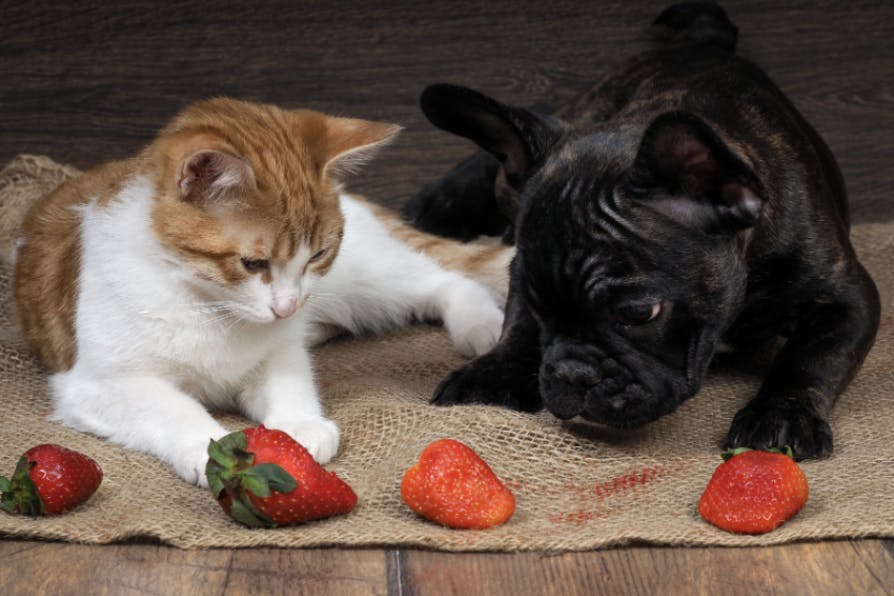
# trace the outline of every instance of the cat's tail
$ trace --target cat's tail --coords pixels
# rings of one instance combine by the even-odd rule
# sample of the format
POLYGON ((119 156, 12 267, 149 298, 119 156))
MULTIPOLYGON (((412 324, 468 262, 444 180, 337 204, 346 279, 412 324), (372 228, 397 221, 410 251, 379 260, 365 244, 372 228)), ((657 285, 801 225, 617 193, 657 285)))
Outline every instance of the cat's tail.
POLYGON ((667 41, 715 45, 734 54, 738 36, 738 29, 729 19, 725 11, 715 2, 682 2, 666 8, 653 22, 653 31, 667 41))
POLYGON ((459 272, 487 287, 498 301, 505 302, 508 293, 509 265, 515 254, 515 248, 502 243, 499 238, 486 237, 468 242, 463 242, 453 239, 435 235, 419 230, 407 224, 397 214, 367 202, 369 207, 394 237, 411 248, 421 252, 433 259, 446 269, 459 272))

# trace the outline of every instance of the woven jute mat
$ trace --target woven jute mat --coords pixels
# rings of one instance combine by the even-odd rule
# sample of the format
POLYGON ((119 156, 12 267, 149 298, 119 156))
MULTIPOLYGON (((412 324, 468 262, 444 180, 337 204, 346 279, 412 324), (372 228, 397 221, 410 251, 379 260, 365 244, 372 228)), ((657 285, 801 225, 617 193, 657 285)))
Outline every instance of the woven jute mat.
MULTIPOLYGON (((344 431, 340 453, 330 466, 355 489, 360 501, 352 514, 295 527, 269 530, 245 529, 226 517, 207 491, 185 484, 155 458, 119 447, 48 421, 47 376, 15 332, 8 303, 9 269, 0 270, 0 289, 4 296, 0 314, 0 471, 10 472, 22 451, 41 442, 57 442, 93 456, 106 472, 104 482, 89 502, 67 515, 43 520, 0 514, 0 535, 103 544, 134 537, 152 538, 183 548, 208 547, 413 545, 454 551, 579 550, 633 543, 676 545, 764 545, 811 539, 894 536, 894 346, 891 321, 894 292, 894 224, 866 224, 852 230, 859 254, 878 284, 883 298, 883 322, 875 346, 861 371, 833 411, 835 454, 830 459, 802 463, 810 484, 810 501, 797 517, 772 533, 754 538, 723 533, 700 519, 696 502, 719 460, 719 450, 733 415, 757 391, 757 375, 715 365, 701 393, 670 416, 632 433, 558 421, 546 413, 531 415, 482 406, 436 408, 427 403, 433 389, 446 373, 461 363, 441 328, 419 326, 380 337, 338 340, 325 345, 316 352, 316 370, 327 410, 344 431), (451 436, 473 447, 517 495, 517 512, 506 525, 483 531, 450 530, 421 520, 402 504, 398 491, 402 475, 430 441, 451 436)), ((76 171, 43 157, 20 156, 0 172, 0 241, 8 243, 25 208, 76 171)), ((229 415, 223 422, 234 430, 248 425, 248 421, 229 415)))

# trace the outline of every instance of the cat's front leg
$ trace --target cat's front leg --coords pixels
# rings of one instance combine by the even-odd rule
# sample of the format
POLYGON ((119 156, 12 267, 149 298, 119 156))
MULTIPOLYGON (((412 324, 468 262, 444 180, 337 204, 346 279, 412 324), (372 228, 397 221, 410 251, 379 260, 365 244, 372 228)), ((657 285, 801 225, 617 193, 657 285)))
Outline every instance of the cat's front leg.
POLYGON ((411 231, 405 244, 392 235, 364 204, 343 195, 342 206, 346 221, 344 239, 338 256, 330 271, 321 281, 316 291, 318 300, 311 300, 312 319, 317 323, 337 325, 353 333, 382 332, 414 320, 439 319, 443 322, 458 352, 466 356, 475 356, 486 353, 496 344, 502 326, 503 314, 491 292, 483 285, 455 271, 445 269, 434 258, 423 253, 431 239, 437 244, 447 243, 451 249, 440 248, 440 253, 452 255, 455 267, 461 269, 482 254, 462 259, 463 247, 455 242, 419 236, 419 231, 411 231))
POLYGON ((443 286, 435 294, 435 301, 438 306, 439 314, 457 352, 466 357, 480 356, 490 351, 496 344, 500 336, 504 315, 489 292, 480 284, 453 272, 445 271, 442 273, 447 279, 443 286))
POLYGON ((325 464, 337 454, 339 443, 339 429, 335 422, 325 417, 318 393, 314 382, 309 353, 298 341, 275 349, 254 380, 242 395, 241 400, 246 415, 270 428, 278 429, 287 433, 304 446, 318 463, 325 464))
POLYGON ((52 394, 55 403, 53 418, 75 429, 94 434, 129 448, 149 453, 171 465, 179 476, 189 483, 206 487, 205 466, 208 458, 207 449, 210 439, 218 439, 228 432, 218 423, 198 401, 165 379, 147 375, 97 375, 77 366, 70 371, 53 375, 50 380, 52 394))

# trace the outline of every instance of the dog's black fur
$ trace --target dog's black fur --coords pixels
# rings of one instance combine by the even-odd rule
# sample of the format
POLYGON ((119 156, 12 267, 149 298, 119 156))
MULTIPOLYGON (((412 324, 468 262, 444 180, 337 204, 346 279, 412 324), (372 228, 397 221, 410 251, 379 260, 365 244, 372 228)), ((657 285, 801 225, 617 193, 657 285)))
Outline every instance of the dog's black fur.
MULTIPOLYGON (((424 112, 436 126, 471 139, 499 161, 499 169, 485 153, 472 158, 473 168, 454 170, 441 189, 477 188, 477 192, 455 197, 445 212, 416 203, 417 226, 468 237, 476 230, 466 213, 483 210, 482 199, 501 208, 515 228, 517 254, 512 266, 505 325, 497 347, 449 375, 435 391, 434 404, 489 403, 530 411, 544 407, 563 420, 576 416, 622 428, 635 428, 670 413, 697 392, 721 341, 744 353, 783 340, 754 399, 735 416, 727 440, 728 446, 791 447, 797 458, 828 456, 833 449, 828 413, 872 346, 879 321, 879 299, 874 283, 856 258, 850 240, 845 187, 835 160, 821 138, 759 68, 734 54, 737 31, 716 4, 684 3, 666 9, 654 23, 670 37, 660 50, 637 56, 555 117, 505 105, 470 89, 442 84, 427 88, 420 99, 424 112)), ((415 201, 438 201, 443 194, 428 192, 415 201)), ((490 218, 487 231, 498 228, 490 218)))

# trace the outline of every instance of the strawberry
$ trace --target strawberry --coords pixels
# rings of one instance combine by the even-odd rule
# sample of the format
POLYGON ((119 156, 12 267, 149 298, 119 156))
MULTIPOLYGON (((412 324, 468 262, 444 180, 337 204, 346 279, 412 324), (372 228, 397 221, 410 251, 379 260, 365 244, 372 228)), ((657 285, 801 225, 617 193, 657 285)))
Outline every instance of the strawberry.
POLYGON ((211 441, 208 449, 209 457, 206 473, 211 491, 225 512, 241 523, 251 527, 271 527, 296 524, 350 512, 356 504, 357 497, 353 490, 333 472, 328 472, 319 465, 305 448, 285 432, 260 426, 228 434, 219 441, 211 441))
POLYGON ((452 528, 481 529, 505 523, 515 512, 515 499, 513 494, 504 486, 486 463, 469 447, 453 439, 442 439, 432 443, 423 450, 417 463, 406 472, 401 483, 401 498, 415 512, 425 518, 452 528))
POLYGON ((94 493, 102 481, 103 473, 98 464, 88 456, 55 444, 41 444, 30 449, 20 458, 10 479, 0 477, 0 508, 8 512, 28 514, 34 517, 41 515, 56 515, 69 511, 85 501, 94 493))
POLYGON ((719 465, 715 471, 699 501, 699 512, 704 519, 723 530, 737 533, 758 534, 771 531, 795 515, 804 505, 808 498, 808 484, 804 473, 791 457, 791 453, 752 450, 740 448, 724 454, 726 461, 719 465))

